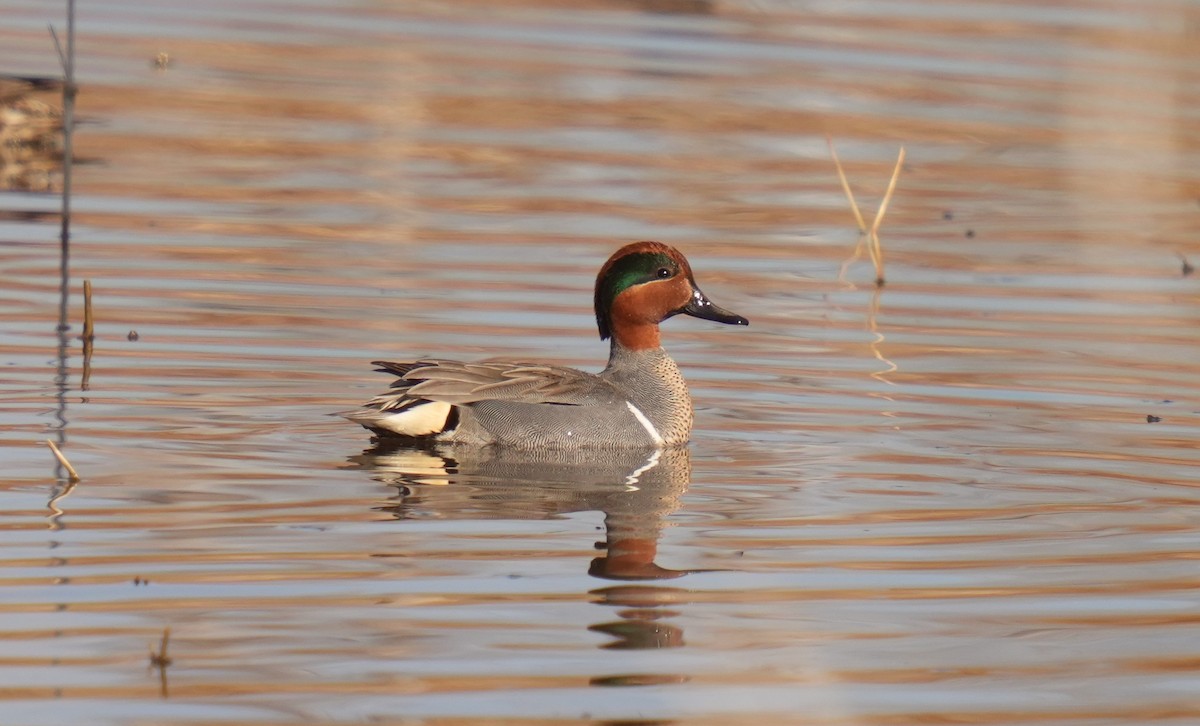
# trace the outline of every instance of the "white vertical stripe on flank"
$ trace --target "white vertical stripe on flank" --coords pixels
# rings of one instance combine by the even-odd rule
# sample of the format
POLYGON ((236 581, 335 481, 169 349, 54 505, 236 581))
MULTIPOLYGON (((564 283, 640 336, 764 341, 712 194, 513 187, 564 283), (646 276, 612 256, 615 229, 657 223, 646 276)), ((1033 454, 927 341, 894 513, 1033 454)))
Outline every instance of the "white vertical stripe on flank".
POLYGON ((627 400, 626 404, 628 408, 650 436, 656 446, 661 447, 666 443, 659 433, 643 412, 639 409, 631 402, 627 400))

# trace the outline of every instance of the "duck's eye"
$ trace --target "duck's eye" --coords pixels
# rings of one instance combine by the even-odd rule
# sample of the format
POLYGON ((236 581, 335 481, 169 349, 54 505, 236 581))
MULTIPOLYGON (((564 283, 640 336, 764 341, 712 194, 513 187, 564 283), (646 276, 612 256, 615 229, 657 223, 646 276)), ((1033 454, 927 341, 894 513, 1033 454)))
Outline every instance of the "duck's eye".
POLYGON ((656 274, 659 279, 664 279, 668 278, 672 276, 672 271, 668 268, 664 267, 658 269, 656 274))

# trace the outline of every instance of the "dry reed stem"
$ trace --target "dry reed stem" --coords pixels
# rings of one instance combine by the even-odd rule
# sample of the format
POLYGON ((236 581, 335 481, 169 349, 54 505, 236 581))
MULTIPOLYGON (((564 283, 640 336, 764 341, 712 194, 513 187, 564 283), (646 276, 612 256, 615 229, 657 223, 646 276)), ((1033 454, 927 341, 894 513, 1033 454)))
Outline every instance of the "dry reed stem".
POLYGON ((891 177, 878 211, 874 219, 869 235, 869 248, 876 272, 876 286, 882 286, 885 282, 882 247, 878 232, 889 206, 892 197, 895 191, 900 173, 906 156, 906 149, 902 146, 899 151, 898 157, 891 177))
POLYGON ((78 482, 80 478, 77 472, 52 439, 45 442, 61 465, 65 468, 69 475, 69 481, 74 482, 78 482))
POLYGON ((160 696, 164 699, 168 697, 169 688, 168 690, 167 668, 171 665, 172 660, 168 655, 168 648, 170 633, 170 627, 164 629, 161 639, 158 653, 154 651, 153 646, 150 646, 149 658, 149 667, 157 670, 159 675, 160 687, 160 696))
POLYGON ((867 234, 868 228, 854 197, 842 165, 838 156, 833 142, 832 137, 827 136, 827 141, 831 155, 835 165, 843 190, 847 197, 859 228, 860 234, 867 234))
POLYGON ((90 390, 91 361, 94 345, 94 323, 92 303, 92 288, 90 280, 84 280, 84 323, 81 338, 83 342, 83 368, 80 387, 82 391, 90 390))
POLYGON ((49 28, 64 74, 64 81, 62 89, 62 122, 63 144, 60 249, 60 297, 58 331, 63 332, 68 331, 69 303, 70 238, 73 148, 73 135, 75 112, 75 101, 78 90, 75 81, 75 0, 67 0, 67 38, 65 51, 53 26, 49 28))
POLYGON ((877 234, 887 210, 897 185, 898 180, 906 155, 906 149, 902 146, 899 151, 898 157, 891 177, 887 188, 879 209, 875 217, 871 230, 871 234, 877 234))
POLYGON ((876 232, 872 231, 864 238, 867 249, 876 274, 876 287, 882 287, 886 281, 883 270, 883 264, 881 243, 876 232))
POLYGON ((895 191, 906 154, 905 147, 900 148, 897 161, 880 206, 869 229, 854 197, 843 167, 837 154, 832 138, 827 135, 827 142, 843 190, 849 202, 860 232, 860 237, 851 258, 843 266, 839 279, 841 279, 849 265, 861 257, 863 246, 867 249, 876 273, 876 287, 882 287, 886 282, 881 241, 878 232, 895 191))
POLYGON ((160 643, 159 651, 156 653, 151 646, 150 653, 150 660, 151 666, 159 668, 164 668, 170 665, 172 661, 168 654, 168 648, 170 633, 170 628, 164 628, 160 643))
POLYGON ((83 285, 84 299, 84 320, 82 338, 86 341, 90 341, 94 339, 94 323, 92 301, 92 285, 90 280, 85 280, 83 285))
MULTIPOLYGON (((64 270, 68 269, 66 264, 69 257, 69 236, 71 212, 73 141, 75 101, 78 91, 75 80, 75 0, 67 0, 67 35, 65 51, 53 26, 49 28, 64 74, 63 95, 63 177, 61 223, 61 242, 64 270)), ((59 322, 65 324, 65 319, 59 322)))

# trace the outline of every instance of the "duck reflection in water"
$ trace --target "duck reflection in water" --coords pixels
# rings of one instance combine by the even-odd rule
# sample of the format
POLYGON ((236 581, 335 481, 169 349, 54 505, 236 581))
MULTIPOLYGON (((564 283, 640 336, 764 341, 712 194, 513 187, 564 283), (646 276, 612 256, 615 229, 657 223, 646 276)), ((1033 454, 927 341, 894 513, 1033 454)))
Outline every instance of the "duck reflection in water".
MULTIPOLYGON (((351 460, 359 467, 371 471, 374 478, 398 490, 392 502, 381 508, 399 519, 541 519, 569 513, 598 510, 604 513, 606 540, 594 543, 600 554, 590 561, 589 575, 607 580, 640 581, 674 579, 699 570, 666 569, 654 562, 666 517, 678 509, 690 480, 690 453, 686 447, 653 451, 617 450, 518 451, 499 447, 468 447, 418 448, 385 440, 351 460)), ((596 603, 619 608, 617 621, 591 625, 588 629, 617 639, 601 647, 613 649, 647 649, 683 646, 683 632, 666 621, 679 613, 667 608, 688 602, 687 589, 627 584, 590 591, 596 603)), ((594 685, 623 685, 681 682, 687 677, 667 674, 628 674, 593 678, 594 685)))
POLYGON ((600 578, 615 580, 660 580, 680 577, 692 571, 666 569, 654 563, 665 517, 678 509, 690 479, 690 459, 687 447, 654 451, 612 450, 519 451, 498 447, 417 447, 384 441, 351 460, 360 467, 372 471, 374 478, 398 490, 393 503, 382 508, 400 519, 419 518, 459 519, 541 519, 574 512, 600 511, 605 514, 606 540, 596 545, 603 553, 590 562, 589 573, 600 578))

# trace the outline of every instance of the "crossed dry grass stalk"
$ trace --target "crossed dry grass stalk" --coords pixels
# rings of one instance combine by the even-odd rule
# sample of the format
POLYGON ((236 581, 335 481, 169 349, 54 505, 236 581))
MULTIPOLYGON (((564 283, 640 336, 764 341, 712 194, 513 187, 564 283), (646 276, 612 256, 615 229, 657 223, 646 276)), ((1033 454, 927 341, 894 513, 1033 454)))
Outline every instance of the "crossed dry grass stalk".
POLYGON ((869 228, 855 199, 843 167, 837 154, 832 137, 827 137, 828 146, 844 192, 849 202, 860 233, 860 237, 853 256, 846 266, 861 257, 863 246, 867 249, 876 272, 876 285, 881 288, 886 282, 882 249, 879 231, 897 185, 898 180, 906 155, 905 147, 901 146, 893 172, 881 203, 869 228))

